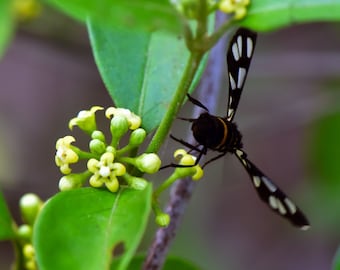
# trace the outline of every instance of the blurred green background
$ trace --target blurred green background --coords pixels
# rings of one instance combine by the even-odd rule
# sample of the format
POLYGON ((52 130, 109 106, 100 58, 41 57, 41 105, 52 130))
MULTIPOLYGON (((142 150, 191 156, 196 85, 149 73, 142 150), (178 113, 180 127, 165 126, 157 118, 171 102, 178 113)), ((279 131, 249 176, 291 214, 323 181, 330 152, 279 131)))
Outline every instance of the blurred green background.
MULTIPOLYGON (((273 33, 259 34, 256 51, 235 120, 244 136, 244 147, 250 159, 293 199, 303 209, 313 226, 308 232, 301 232, 273 213, 259 200, 242 165, 232 156, 228 155, 207 167, 204 178, 197 185, 170 253, 190 259, 206 269, 234 269, 319 270, 330 269, 340 238, 340 34, 340 24, 309 24, 296 26, 273 33)), ((0 65, 0 184, 12 211, 17 218, 18 200, 23 193, 34 192, 45 199, 56 193, 60 174, 54 163, 55 140, 70 133, 67 127, 68 120, 80 110, 95 105, 110 106, 111 102, 94 63, 85 28, 71 20, 46 9, 38 20, 21 26, 0 65)), ((12 247, 7 243, 0 243, 0 269, 9 269, 13 258, 12 247)), ((227 82, 225 77, 225 86, 221 93, 220 104, 217 104, 219 115, 225 115, 227 99, 227 82)), ((189 130, 187 123, 177 121, 172 133, 183 138, 189 130)), ((172 152, 179 145, 169 140, 159 154, 169 160, 172 152)), ((141 248, 148 248, 155 227, 153 223, 141 248)), ((193 105, 187 104, 181 112, 181 116, 189 116, 193 105)))

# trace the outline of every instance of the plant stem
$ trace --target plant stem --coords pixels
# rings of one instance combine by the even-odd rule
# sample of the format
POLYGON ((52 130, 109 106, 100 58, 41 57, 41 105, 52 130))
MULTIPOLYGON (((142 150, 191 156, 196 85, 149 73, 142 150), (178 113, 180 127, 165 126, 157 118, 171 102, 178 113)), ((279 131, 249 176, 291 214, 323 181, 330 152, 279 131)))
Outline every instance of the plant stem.
POLYGON ((23 270, 25 269, 24 262, 24 257, 22 251, 22 246, 19 242, 19 239, 16 239, 12 241, 15 251, 15 262, 13 266, 12 267, 13 270, 23 270))
POLYGON ((192 52, 181 80, 179 85, 176 91, 170 104, 169 103, 169 108, 167 112, 161 122, 160 125, 152 139, 146 151, 147 152, 158 152, 158 151, 170 130, 172 123, 175 119, 178 112, 188 91, 196 73, 198 69, 200 63, 203 56, 203 53, 196 52, 192 52))
POLYGON ((227 30, 231 28, 236 21, 232 19, 225 21, 214 33, 205 39, 203 50, 208 50, 212 48, 222 37, 226 32, 227 30))
POLYGON ((146 151, 147 152, 158 152, 158 151, 170 130, 172 123, 175 120, 176 116, 191 85, 200 63, 204 54, 215 45, 218 41, 235 22, 233 19, 226 21, 209 37, 205 37, 207 30, 207 7, 205 1, 203 0, 200 4, 201 17, 198 23, 195 40, 191 40, 192 36, 188 25, 184 23, 184 28, 186 31, 186 41, 188 48, 191 48, 190 57, 180 83, 169 106, 169 109, 162 120, 146 151))
MULTIPOLYGON (((182 105, 187 93, 189 90, 201 62, 203 56, 205 52, 197 51, 195 52, 191 51, 189 59, 180 82, 176 91, 169 105, 169 109, 168 109, 159 126, 155 134, 152 139, 145 152, 148 153, 157 153, 160 147, 161 147, 169 132, 173 122, 175 120, 178 113, 182 105)), ((133 174, 140 175, 134 169, 133 174)))
POLYGON ((197 23, 196 40, 202 40, 205 35, 206 35, 207 31, 207 15, 208 17, 207 5, 206 0, 200 0, 199 3, 198 18, 197 23))
MULTIPOLYGON (((176 181, 172 187, 168 204, 165 212, 170 215, 171 221, 168 227, 164 228, 159 228, 155 235, 154 240, 150 248, 145 262, 143 268, 145 270, 157 270, 161 269, 166 257, 166 255, 175 236, 180 223, 180 219, 184 212, 186 206, 191 197, 195 183, 195 182, 188 178, 187 179, 176 181)), ((222 67, 224 63, 224 58, 221 57, 225 49, 225 45, 222 40, 211 52, 206 70, 202 77, 203 79, 199 87, 201 94, 200 100, 210 109, 214 109, 218 95, 218 91, 221 87, 222 67), (204 94, 202 90, 202 89, 204 89, 204 94)), ((225 16, 221 14, 217 14, 216 20, 220 22, 225 19, 225 16)))

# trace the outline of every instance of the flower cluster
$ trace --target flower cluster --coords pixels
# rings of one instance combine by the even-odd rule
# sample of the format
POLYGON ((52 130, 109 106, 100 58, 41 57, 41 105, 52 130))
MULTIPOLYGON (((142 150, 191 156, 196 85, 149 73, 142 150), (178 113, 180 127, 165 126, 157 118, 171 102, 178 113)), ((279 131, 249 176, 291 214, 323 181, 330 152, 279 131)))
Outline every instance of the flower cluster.
MULTIPOLYGON (((81 187, 88 181, 90 186, 97 188, 101 187, 105 187, 111 192, 117 192, 122 184, 126 185, 136 190, 143 190, 148 184, 147 180, 139 176, 140 173, 144 173, 153 174, 160 170, 161 162, 159 158, 155 153, 145 153, 131 156, 131 153, 136 153, 139 147, 144 141, 146 137, 146 131, 140 127, 141 123, 141 118, 130 111, 126 109, 110 107, 105 112, 106 117, 110 120, 110 139, 108 140, 102 131, 98 129, 96 119, 96 112, 103 110, 103 107, 95 106, 88 110, 82 111, 78 113, 77 117, 70 120, 69 127, 72 130, 76 126, 91 137, 86 151, 75 146, 76 139, 71 136, 66 136, 57 140, 56 149, 55 162, 63 175, 59 182, 59 190, 64 191, 81 187), (72 168, 74 164, 82 162, 80 161, 85 161, 85 169, 81 172, 74 173, 72 168), (122 137, 129 134, 127 145, 122 145, 122 137)), ((168 214, 163 212, 159 204, 158 199, 161 193, 172 185, 176 180, 186 177, 191 177, 193 181, 200 179, 203 175, 203 170, 196 162, 196 158, 182 149, 180 149, 173 153, 178 165, 169 165, 164 167, 173 167, 175 168, 171 175, 154 191, 152 201, 152 207, 156 216, 156 223, 161 226, 168 226, 170 222, 170 218, 168 214)))
POLYGON ((103 132, 99 130, 98 131, 95 112, 103 110, 103 107, 95 106, 89 110, 85 110, 78 113, 77 117, 70 120, 69 127, 72 130, 75 125, 91 137, 88 151, 83 150, 71 144, 76 141, 74 137, 68 136, 59 139, 56 144, 56 150, 55 161, 60 170, 64 175, 59 182, 59 189, 63 191, 81 187, 88 180, 91 187, 100 187, 104 186, 112 192, 116 192, 123 183, 135 189, 144 189, 148 183, 145 179, 128 174, 127 166, 135 168, 140 172, 152 174, 159 170, 161 162, 158 156, 153 153, 145 153, 138 156, 130 157, 126 155, 142 144, 146 136, 146 131, 140 127, 141 123, 141 118, 130 111, 126 109, 110 107, 105 112, 106 117, 110 119, 110 126, 111 140, 108 142, 103 132), (81 159, 86 161, 86 170, 80 173, 73 173, 70 164, 78 163, 81 159), (129 140, 127 145, 120 147, 121 138, 129 132, 129 140))
POLYGON ((233 13, 235 14, 234 18, 237 20, 241 20, 242 19, 246 16, 247 12, 247 7, 250 3, 250 0, 221 0, 218 5, 219 9, 224 12, 227 13, 233 13))

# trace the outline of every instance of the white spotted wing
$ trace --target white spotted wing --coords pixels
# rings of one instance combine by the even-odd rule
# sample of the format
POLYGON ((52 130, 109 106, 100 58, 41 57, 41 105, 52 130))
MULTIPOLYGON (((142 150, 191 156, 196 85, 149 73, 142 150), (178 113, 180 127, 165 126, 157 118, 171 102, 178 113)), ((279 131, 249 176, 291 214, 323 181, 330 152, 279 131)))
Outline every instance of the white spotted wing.
POLYGON ((275 212, 281 216, 287 219, 294 225, 298 227, 303 230, 307 230, 310 226, 308 221, 304 215, 301 211, 284 193, 266 176, 250 161, 248 160, 247 156, 243 151, 238 149, 234 152, 247 171, 258 194, 262 201, 263 201, 275 212))
POLYGON ((227 58, 229 88, 228 112, 227 117, 227 121, 232 121, 236 111, 240 98, 242 91, 248 72, 250 64, 253 54, 256 42, 257 34, 247 29, 243 28, 239 28, 231 40, 230 43, 226 58, 227 58))

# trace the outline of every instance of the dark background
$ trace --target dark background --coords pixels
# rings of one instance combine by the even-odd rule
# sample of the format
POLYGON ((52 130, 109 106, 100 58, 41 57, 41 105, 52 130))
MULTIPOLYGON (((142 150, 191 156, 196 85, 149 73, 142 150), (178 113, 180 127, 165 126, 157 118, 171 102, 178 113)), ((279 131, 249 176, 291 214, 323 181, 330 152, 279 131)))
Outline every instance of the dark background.
MULTIPOLYGON (((325 195, 318 192, 324 181, 317 174, 313 153, 314 135, 325 118, 337 111, 340 67, 340 25, 319 23, 295 26, 273 33, 259 34, 257 46, 242 98, 235 118, 244 137, 244 148, 252 161, 277 183, 304 210, 313 226, 308 232, 301 232, 273 213, 259 200, 244 169, 235 157, 228 155, 207 167, 204 177, 196 187, 171 252, 196 262, 204 269, 236 269, 317 270, 330 269, 339 241, 339 199, 323 202, 325 195)), ((94 62, 84 27, 47 9, 39 20, 20 27, 0 65, 0 184, 11 209, 20 225, 18 213, 18 201, 24 193, 33 192, 46 199, 58 191, 58 181, 61 176, 54 162, 55 140, 70 133, 67 127, 68 122, 80 109, 87 109, 94 105, 110 106, 112 102, 105 89, 94 62)), ((9 269, 13 256, 12 247, 7 243, 0 243, 0 269, 9 269)), ((225 88, 222 92, 217 111, 221 115, 225 115, 227 95, 227 83, 225 78, 225 88)), ((189 129, 187 124, 177 120, 173 133, 183 137, 189 129)), ((160 155, 168 157, 172 153, 168 150, 179 146, 168 140, 166 151, 162 148, 160 155)), ((187 104, 181 112, 181 116, 190 116, 191 104, 187 104)), ((146 249, 155 226, 151 225, 150 233, 142 247, 146 249)), ((334 144, 334 151, 340 153, 339 144, 334 144)))

